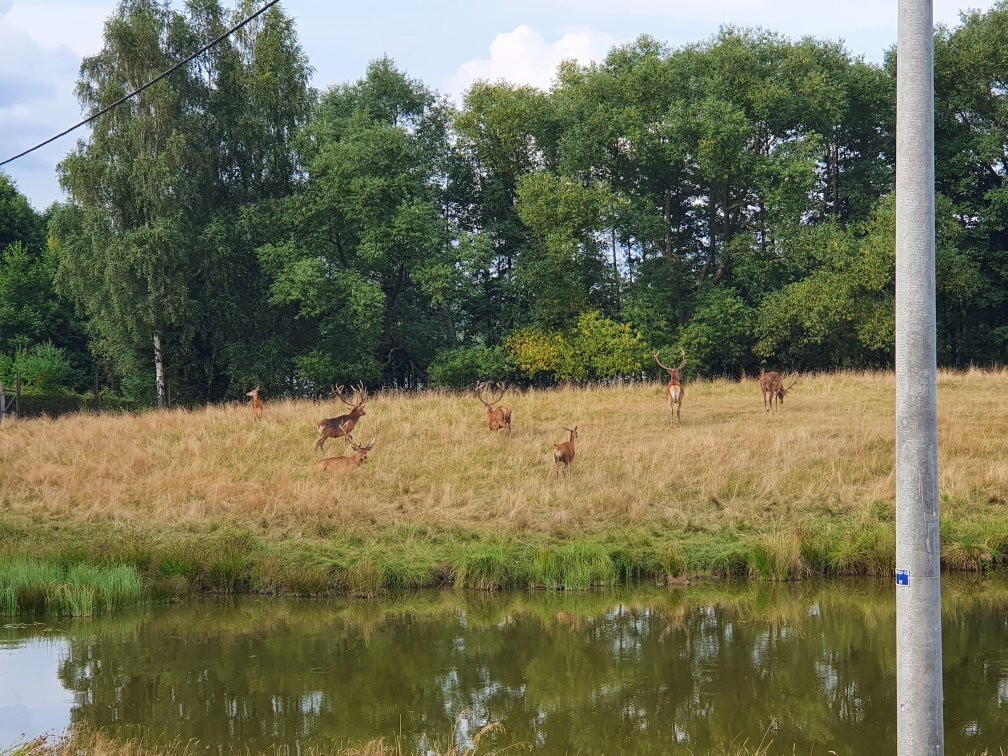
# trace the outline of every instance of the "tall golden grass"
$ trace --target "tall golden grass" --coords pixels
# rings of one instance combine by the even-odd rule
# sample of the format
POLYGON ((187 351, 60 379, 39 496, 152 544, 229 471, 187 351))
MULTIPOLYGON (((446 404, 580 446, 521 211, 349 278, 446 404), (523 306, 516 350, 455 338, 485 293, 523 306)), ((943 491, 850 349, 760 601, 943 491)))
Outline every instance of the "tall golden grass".
MULTIPOLYGON (((893 375, 888 373, 839 373, 804 377, 777 415, 764 413, 756 380, 688 382, 682 426, 672 424, 658 384, 511 393, 506 399, 514 415, 514 434, 490 433, 483 427, 483 408, 473 396, 430 393, 418 395, 377 394, 357 432, 369 435, 380 426, 379 440, 366 465, 354 473, 336 477, 312 471, 316 422, 341 410, 338 405, 300 401, 267 402, 264 420, 253 424, 246 406, 232 405, 131 415, 78 415, 8 423, 0 429, 0 512, 4 518, 54 519, 63 523, 109 521, 176 526, 220 518, 235 519, 278 534, 317 533, 319 523, 373 530, 396 524, 557 533, 596 531, 613 525, 641 524, 680 529, 757 528, 862 513, 894 505, 893 375), (580 427, 571 485, 554 481, 553 444, 564 439, 563 425, 580 427)), ((940 375, 940 487, 946 516, 1008 513, 1008 372, 971 372, 940 375)), ((329 441, 327 454, 342 453, 342 443, 329 441)))
MULTIPOLYGON (((313 470, 316 423, 343 410, 341 404, 269 400, 260 423, 241 404, 133 415, 80 415, 9 423, 0 428, 0 560, 27 557, 65 569, 81 562, 132 566, 151 592, 178 596, 191 590, 374 594, 388 588, 454 585, 482 589, 513 587, 579 588, 644 577, 672 580, 699 574, 781 580, 816 574, 890 574, 894 557, 894 378, 889 372, 806 375, 777 414, 766 414, 755 379, 687 382, 683 423, 673 424, 659 383, 511 393, 514 433, 488 432, 481 402, 467 393, 377 394, 357 428, 362 439, 381 428, 377 445, 362 468, 340 475, 313 470), (575 423, 579 429, 571 482, 556 479, 552 451, 575 423)), ((940 483, 943 513, 943 560, 946 567, 975 570, 1008 563, 1008 371, 940 373, 940 483)), ((339 440, 326 453, 344 453, 339 440)))

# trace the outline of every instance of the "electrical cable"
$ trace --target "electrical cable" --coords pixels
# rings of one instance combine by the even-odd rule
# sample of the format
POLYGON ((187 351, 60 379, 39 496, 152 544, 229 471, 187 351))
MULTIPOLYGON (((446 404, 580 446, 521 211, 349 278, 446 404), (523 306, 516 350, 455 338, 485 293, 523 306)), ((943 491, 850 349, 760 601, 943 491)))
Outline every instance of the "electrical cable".
POLYGON ((144 91, 175 71, 187 64, 200 55, 210 49, 247 24, 280 0, 268 0, 261 8, 221 35, 170 68, 136 89, 107 106, 95 112, 71 127, 20 153, 0 162, 0 166, 10 163, 54 141, 87 124, 144 91))

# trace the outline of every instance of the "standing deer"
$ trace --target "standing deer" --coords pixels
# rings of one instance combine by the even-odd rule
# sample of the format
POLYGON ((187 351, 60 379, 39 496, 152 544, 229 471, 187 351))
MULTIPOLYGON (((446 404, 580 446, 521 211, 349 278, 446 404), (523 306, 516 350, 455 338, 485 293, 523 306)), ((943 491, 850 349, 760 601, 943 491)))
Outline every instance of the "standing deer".
POLYGON ((775 371, 766 372, 761 368, 759 380, 760 387, 764 402, 765 411, 777 413, 777 404, 782 404, 786 395, 798 381, 800 377, 796 377, 789 385, 785 387, 783 376, 779 373, 775 371))
POLYGON ((358 469, 366 461, 369 451, 374 447, 378 434, 377 430, 371 440, 365 445, 357 445, 348 431, 344 436, 355 453, 353 456, 341 456, 322 459, 314 463, 313 468, 320 471, 345 472, 358 469))
POLYGON ((680 349, 682 357, 680 365, 676 368, 672 368, 662 363, 660 359, 659 351, 654 352, 654 358, 659 366, 663 368, 669 375, 669 380, 666 391, 669 408, 677 422, 681 422, 680 412, 681 406, 684 396, 684 387, 681 380, 680 373, 686 362, 686 356, 684 350, 680 349))
POLYGON ((574 442, 578 435, 576 425, 573 429, 564 427, 570 434, 569 440, 554 445, 554 455, 556 478, 559 480, 561 465, 563 468, 565 481, 569 479, 571 475, 571 466, 575 453, 574 442))
POLYGON ((254 421, 260 420, 264 409, 264 404, 259 395, 259 389, 258 387, 245 394, 251 398, 250 405, 251 414, 254 421))
POLYGON ((502 400, 505 392, 505 387, 501 384, 497 384, 500 392, 496 398, 489 402, 484 399, 483 395, 483 391, 489 388, 490 382, 477 384, 476 391, 477 396, 484 406, 486 410, 486 425, 489 430, 495 431, 506 427, 510 435, 511 431, 511 412, 510 408, 503 404, 495 408, 494 405, 502 400))
POLYGON ((333 389, 334 395, 351 408, 349 413, 333 418, 323 420, 317 425, 320 436, 316 443, 316 451, 322 451, 326 441, 331 438, 344 437, 346 443, 349 435, 361 417, 365 415, 364 405, 368 400, 368 395, 361 382, 357 387, 353 387, 354 395, 353 402, 347 400, 343 394, 343 386, 338 386, 333 389))

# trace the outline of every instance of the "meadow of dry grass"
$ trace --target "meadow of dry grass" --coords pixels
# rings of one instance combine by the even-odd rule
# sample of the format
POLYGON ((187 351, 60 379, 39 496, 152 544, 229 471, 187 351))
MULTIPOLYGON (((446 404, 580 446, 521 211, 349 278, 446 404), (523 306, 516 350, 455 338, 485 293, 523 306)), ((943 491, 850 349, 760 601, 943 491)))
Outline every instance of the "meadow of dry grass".
MULTIPOLYGON (((616 572, 697 572, 724 558, 730 570, 785 577, 816 570, 819 557, 839 571, 866 571, 866 557, 883 572, 890 551, 894 496, 893 375, 886 373, 842 373, 805 376, 776 416, 765 414, 756 380, 688 382, 681 426, 672 425, 660 384, 565 389, 508 394, 515 432, 490 434, 483 426, 483 406, 469 394, 377 394, 356 432, 365 439, 381 428, 377 445, 363 468, 343 476, 313 472, 315 424, 344 410, 340 404, 267 400, 263 421, 254 424, 242 404, 134 415, 81 415, 9 423, 0 428, 0 549, 23 552, 25 541, 63 544, 61 555, 120 554, 123 539, 171 541, 184 558, 184 542, 223 532, 239 550, 262 551, 262 544, 284 544, 319 571, 348 560, 387 573, 390 560, 407 573, 415 554, 397 544, 435 544, 423 583, 450 581, 466 566, 443 554, 461 548, 478 562, 467 573, 483 571, 511 542, 529 544, 528 553, 542 562, 544 550, 583 540, 600 545, 584 559, 612 559, 616 572), (571 484, 554 481, 553 443, 565 439, 564 424, 580 427, 571 484), (490 546, 490 554, 472 556, 475 542, 490 546), (810 539, 830 554, 810 555, 810 539), (729 553, 734 542, 744 553, 729 553)), ((1008 543, 1008 372, 967 371, 940 375, 940 484, 949 566, 978 567, 1003 561, 1008 543)), ((344 453, 342 443, 329 441, 326 454, 344 453)))

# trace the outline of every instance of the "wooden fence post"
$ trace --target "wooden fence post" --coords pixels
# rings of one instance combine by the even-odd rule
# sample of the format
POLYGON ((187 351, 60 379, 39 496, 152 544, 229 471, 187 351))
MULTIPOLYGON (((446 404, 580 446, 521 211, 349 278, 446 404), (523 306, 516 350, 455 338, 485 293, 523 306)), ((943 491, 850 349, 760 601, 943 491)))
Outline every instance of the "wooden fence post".
POLYGON ((20 402, 22 386, 22 379, 19 372, 16 377, 15 405, 14 416, 16 419, 20 418, 20 402))

